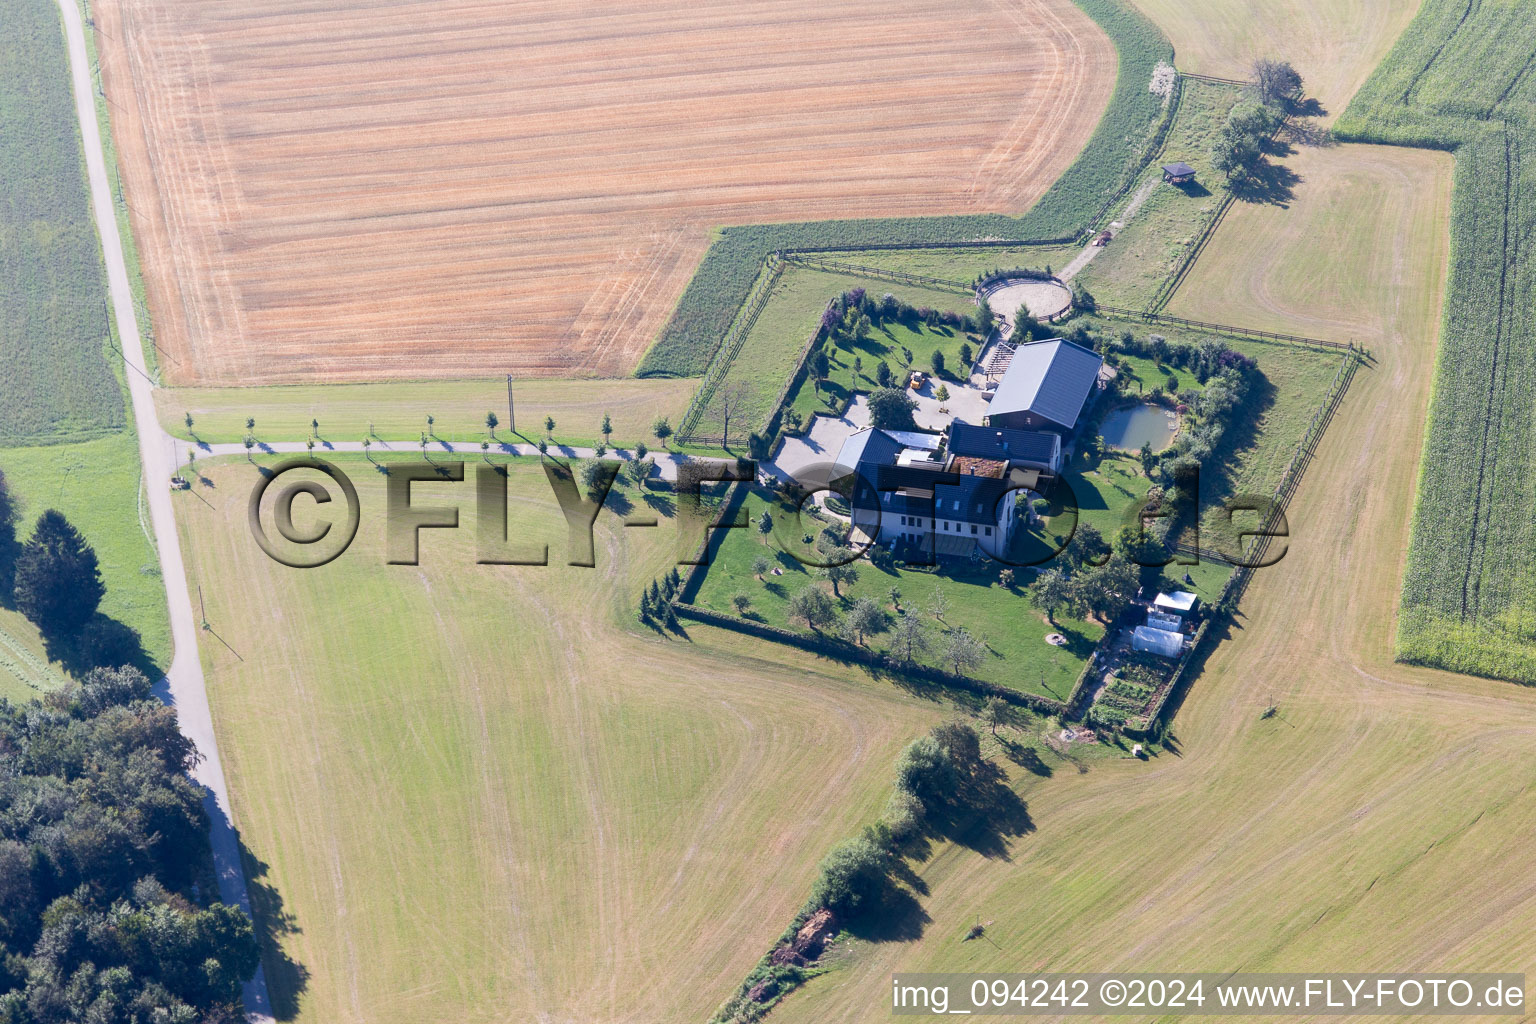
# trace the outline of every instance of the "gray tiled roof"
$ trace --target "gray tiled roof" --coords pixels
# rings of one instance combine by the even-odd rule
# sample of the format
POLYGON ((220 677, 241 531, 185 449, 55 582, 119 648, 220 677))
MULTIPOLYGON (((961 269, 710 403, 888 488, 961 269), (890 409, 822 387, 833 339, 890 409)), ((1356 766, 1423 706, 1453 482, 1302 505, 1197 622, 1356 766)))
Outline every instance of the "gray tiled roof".
POLYGON ((1048 432, 977 426, 955 421, 951 426, 949 452, 954 455, 1008 461, 1024 461, 1049 466, 1059 441, 1058 436, 1048 432))
POLYGON ((844 470, 850 472, 856 471, 862 462, 880 465, 891 463, 903 448, 903 444, 881 429, 869 427, 855 432, 845 440, 836 457, 836 464, 844 470))
POLYGON ((1074 427, 1079 413, 1095 385, 1103 359, 1095 353, 1065 340, 1054 339, 1019 345, 989 405, 988 415, 1022 412, 1034 413, 1068 428, 1074 427))
POLYGON ((923 469, 909 470, 899 467, 874 467, 866 464, 860 471, 853 502, 854 507, 861 510, 879 509, 883 516, 907 514, 989 525, 996 524, 1000 500, 1013 487, 1009 482, 995 478, 943 473, 923 469), (927 493, 908 495, 897 487, 909 487, 927 493), (890 493, 889 501, 883 496, 890 493))

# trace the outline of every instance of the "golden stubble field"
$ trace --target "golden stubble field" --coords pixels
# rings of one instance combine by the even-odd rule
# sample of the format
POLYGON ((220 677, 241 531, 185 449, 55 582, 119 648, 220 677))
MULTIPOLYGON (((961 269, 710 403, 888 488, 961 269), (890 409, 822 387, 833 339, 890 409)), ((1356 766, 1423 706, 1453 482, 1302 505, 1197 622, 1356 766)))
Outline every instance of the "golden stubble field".
POLYGON ((1022 211, 1074 159, 1106 104, 1118 62, 1111 42, 1070 0, 892 0, 749 0, 727 4, 645 0, 317 4, 103 0, 94 6, 103 70, 157 332, 169 383, 231 384, 483 375, 503 371, 560 376, 628 373, 666 318, 719 224, 847 217, 1022 211))

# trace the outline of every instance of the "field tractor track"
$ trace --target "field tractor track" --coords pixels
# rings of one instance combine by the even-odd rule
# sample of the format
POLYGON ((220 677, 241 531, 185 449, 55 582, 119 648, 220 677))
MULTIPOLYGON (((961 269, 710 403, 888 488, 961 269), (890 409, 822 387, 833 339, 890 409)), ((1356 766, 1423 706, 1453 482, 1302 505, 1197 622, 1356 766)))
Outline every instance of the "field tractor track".
POLYGON ((1405 106, 1411 105, 1422 79, 1437 62, 1445 49, 1456 37, 1476 10, 1480 7, 1481 0, 1467 0, 1467 4, 1455 28, 1443 39, 1418 73, 1414 75, 1402 94, 1400 103, 1405 106))
POLYGON ((1505 391, 1501 370, 1505 352, 1505 335, 1509 312, 1508 276, 1511 257, 1510 222, 1516 212, 1514 192, 1517 176, 1518 152, 1511 136, 1506 132, 1504 161, 1505 179, 1497 317, 1490 366, 1488 395, 1479 454, 1479 467, 1471 519, 1472 531, 1468 549, 1467 566, 1462 583, 1462 620, 1478 619, 1480 584, 1490 528, 1484 521, 1484 485, 1494 479, 1498 453, 1490 454, 1490 436, 1503 418, 1505 391))

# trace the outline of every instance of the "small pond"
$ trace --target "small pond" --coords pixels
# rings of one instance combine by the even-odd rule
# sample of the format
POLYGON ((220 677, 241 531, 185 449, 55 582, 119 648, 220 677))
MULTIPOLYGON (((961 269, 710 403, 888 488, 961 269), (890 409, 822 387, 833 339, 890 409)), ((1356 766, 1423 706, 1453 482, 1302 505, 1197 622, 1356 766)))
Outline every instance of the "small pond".
POLYGON ((1171 444, 1177 431, 1178 419, 1172 411, 1155 404, 1140 403, 1115 410, 1106 416, 1100 427, 1100 432, 1107 446, 1125 450, 1135 451, 1149 443, 1153 451, 1161 451, 1171 444))

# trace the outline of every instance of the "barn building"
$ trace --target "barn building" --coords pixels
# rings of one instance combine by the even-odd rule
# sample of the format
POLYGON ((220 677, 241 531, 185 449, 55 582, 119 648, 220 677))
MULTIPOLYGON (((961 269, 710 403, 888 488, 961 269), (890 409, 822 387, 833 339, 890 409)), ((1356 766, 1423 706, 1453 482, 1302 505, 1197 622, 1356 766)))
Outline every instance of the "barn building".
POLYGON ((987 414, 987 426, 1024 431, 1049 431, 1070 435, 1075 429, 1082 411, 1096 392, 1103 360, 1098 354, 1064 339, 1051 339, 1019 345, 1014 352, 1008 366, 989 403, 987 414))

